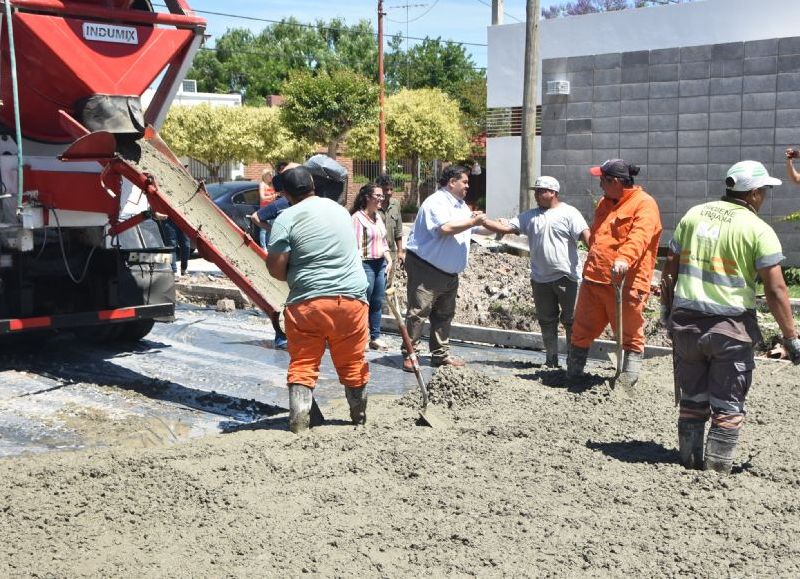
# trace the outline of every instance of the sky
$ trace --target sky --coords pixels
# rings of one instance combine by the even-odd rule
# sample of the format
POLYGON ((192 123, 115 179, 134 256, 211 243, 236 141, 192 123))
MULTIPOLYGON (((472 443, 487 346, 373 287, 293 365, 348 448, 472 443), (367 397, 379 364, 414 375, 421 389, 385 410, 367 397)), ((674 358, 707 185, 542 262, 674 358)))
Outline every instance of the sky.
MULTIPOLYGON (((472 56, 477 66, 485 68, 487 59, 486 40, 486 29, 491 23, 491 0, 384 0, 385 20, 385 33, 390 37, 398 32, 411 37, 423 38, 427 36, 468 43, 465 47, 472 56)), ((293 17, 302 22, 312 23, 319 19, 327 21, 339 16, 349 23, 355 23, 362 19, 369 19, 377 31, 377 0, 225 0, 187 0, 190 6, 208 20, 208 33, 212 36, 211 47, 215 38, 221 36, 228 28, 247 27, 255 31, 261 31, 270 22, 227 17, 208 13, 220 13, 279 21, 285 18, 293 17)), ((504 0, 505 24, 525 21, 526 0, 504 0)), ((542 8, 555 2, 541 1, 542 8)))

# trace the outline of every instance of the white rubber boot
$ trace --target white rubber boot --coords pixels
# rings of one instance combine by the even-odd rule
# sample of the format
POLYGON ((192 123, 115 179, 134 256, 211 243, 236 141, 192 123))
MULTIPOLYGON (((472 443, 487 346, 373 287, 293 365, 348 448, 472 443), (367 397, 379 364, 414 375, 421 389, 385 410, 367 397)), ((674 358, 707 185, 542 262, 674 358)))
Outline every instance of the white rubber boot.
POLYGON ((362 425, 366 423, 366 410, 368 397, 365 385, 357 388, 345 387, 346 398, 349 405, 351 421, 355 425, 362 425))

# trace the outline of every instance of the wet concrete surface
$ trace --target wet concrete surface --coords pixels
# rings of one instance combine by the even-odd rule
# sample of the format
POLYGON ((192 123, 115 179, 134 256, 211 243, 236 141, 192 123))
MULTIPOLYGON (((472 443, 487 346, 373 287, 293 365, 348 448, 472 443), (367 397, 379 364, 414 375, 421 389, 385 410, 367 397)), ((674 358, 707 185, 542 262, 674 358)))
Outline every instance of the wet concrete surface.
MULTIPOLYGON (((288 400, 285 385, 289 353, 273 348, 273 331, 266 317, 255 309, 221 313, 211 308, 183 304, 177 308, 177 320, 171 324, 157 324, 150 335, 132 348, 124 349, 85 343, 65 334, 35 346, 7 351, 0 358, 0 457, 29 452, 83 448, 89 446, 152 446, 173 443, 183 439, 231 431, 269 422, 273 428, 286 428, 288 400)), ((400 337, 388 335, 389 352, 367 352, 371 370, 370 395, 398 396, 418 387, 412 374, 401 371, 400 337)), ((454 344, 452 351, 489 375, 500 377, 515 368, 541 365, 544 356, 538 352, 454 344)), ((343 388, 338 382, 332 363, 326 352, 315 394, 324 412, 333 401, 344 401, 343 388)), ((422 357, 424 379, 429 382, 432 372, 426 355, 422 357)))

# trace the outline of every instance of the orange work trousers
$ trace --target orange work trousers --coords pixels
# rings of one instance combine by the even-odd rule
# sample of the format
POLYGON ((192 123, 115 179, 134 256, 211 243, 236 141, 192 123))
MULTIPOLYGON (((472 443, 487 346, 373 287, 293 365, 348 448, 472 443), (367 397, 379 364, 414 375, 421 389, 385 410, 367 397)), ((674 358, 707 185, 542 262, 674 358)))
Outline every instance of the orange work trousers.
POLYGON ((365 350, 369 339, 368 320, 368 306, 365 302, 352 298, 340 296, 314 298, 286 306, 285 314, 285 326, 290 357, 287 380, 288 384, 301 384, 314 389, 318 378, 320 363, 327 344, 340 382, 347 387, 361 387, 369 381, 369 369, 365 357, 365 350))
MULTIPOLYGON (((571 343, 579 348, 589 348, 594 340, 600 336, 608 324, 610 324, 616 335, 616 311, 614 286, 607 284, 601 284, 585 280, 581 284, 574 314, 571 343)), ((645 347, 643 310, 650 294, 636 289, 624 288, 622 298, 623 350, 643 353, 645 347)))

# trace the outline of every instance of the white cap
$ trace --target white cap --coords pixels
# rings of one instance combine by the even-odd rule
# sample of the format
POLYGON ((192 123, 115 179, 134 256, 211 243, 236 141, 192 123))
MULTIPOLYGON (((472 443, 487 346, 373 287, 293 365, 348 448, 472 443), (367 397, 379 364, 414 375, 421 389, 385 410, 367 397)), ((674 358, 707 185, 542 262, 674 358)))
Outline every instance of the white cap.
POLYGON ((557 194, 560 190, 560 185, 558 181, 554 178, 549 176, 539 176, 536 180, 532 189, 545 189, 555 191, 557 194))
POLYGON ((744 192, 760 188, 766 186, 778 186, 782 184, 781 180, 770 176, 762 163, 750 160, 735 163, 728 171, 726 177, 726 185, 729 190, 740 192, 744 192))

